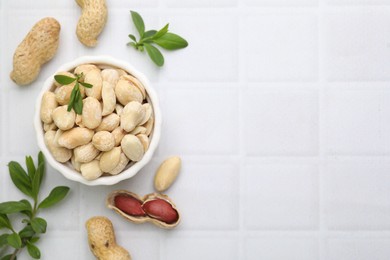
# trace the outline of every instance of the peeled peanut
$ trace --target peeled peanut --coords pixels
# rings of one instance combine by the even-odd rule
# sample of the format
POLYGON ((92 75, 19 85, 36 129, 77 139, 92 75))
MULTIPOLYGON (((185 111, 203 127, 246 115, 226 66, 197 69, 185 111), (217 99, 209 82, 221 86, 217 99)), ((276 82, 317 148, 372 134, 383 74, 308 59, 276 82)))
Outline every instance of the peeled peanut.
POLYGON ((99 165, 102 171, 105 172, 109 172, 113 170, 118 164, 120 160, 120 158, 121 152, 122 152, 120 147, 116 147, 111 150, 107 152, 103 152, 102 156, 101 156, 99 165))
POLYGON ((112 132, 113 135, 115 140, 115 146, 118 146, 120 143, 123 137, 127 134, 121 127, 116 127, 118 128, 115 128, 112 132))
POLYGON ((54 124, 56 123, 49 123, 51 124, 44 123, 43 126, 45 132, 49 131, 50 130, 56 130, 58 129, 56 125, 54 124))
POLYGON ((52 113, 53 111, 58 105, 55 94, 52 92, 47 91, 43 94, 42 98, 40 110, 40 118, 44 123, 49 124, 53 121, 52 117, 52 113))
POLYGON ((142 126, 137 126, 135 129, 130 132, 130 134, 136 135, 141 134, 145 134, 146 132, 146 128, 142 126))
POLYGON ((119 74, 117 70, 116 69, 106 68, 101 71, 102 79, 104 81, 111 83, 111 86, 114 88, 117 83, 119 79, 119 74))
POLYGON ((128 132, 132 131, 143 119, 145 115, 145 111, 144 107, 140 103, 136 101, 131 101, 133 102, 130 102, 125 106, 121 115, 121 122, 120 124, 123 129, 128 132))
POLYGON ((98 160, 94 160, 92 161, 87 163, 81 164, 80 169, 82 176, 87 180, 94 180, 100 177, 103 173, 99 166, 99 162, 98 160))
POLYGON ((71 163, 73 167, 76 171, 80 172, 81 163, 76 161, 75 158, 74 154, 71 158, 71 163))
POLYGON ((81 80, 84 80, 85 76, 90 70, 94 70, 99 69, 96 65, 90 64, 84 64, 77 66, 74 71, 74 74, 80 75, 83 74, 83 77, 81 77, 81 80))
POLYGON ((117 99, 121 104, 125 106, 126 105, 130 102, 135 101, 142 103, 143 99, 144 99, 142 94, 138 87, 137 87, 131 82, 121 77, 115 87, 115 92, 117 99))
POLYGON ((59 137, 63 134, 64 131, 60 129, 58 129, 58 131, 57 129, 54 137, 54 141, 53 144, 58 147, 63 147, 59 145, 58 141, 59 137))
POLYGON ((124 107, 122 105, 118 104, 116 104, 115 109, 117 115, 120 116, 121 116, 121 114, 123 111, 124 107))
POLYGON ((103 109, 102 114, 104 116, 111 114, 115 109, 116 103, 116 97, 114 88, 112 84, 106 81, 103 81, 102 90, 103 109))
POLYGON ((27 85, 34 81, 38 76, 41 66, 53 58, 57 50, 59 42, 60 24, 53 18, 48 17, 37 22, 16 49, 13 58, 13 69, 9 77, 18 85, 27 85))
POLYGON ((84 82, 93 85, 93 87, 91 88, 86 88, 85 90, 85 94, 89 97, 93 97, 97 99, 98 100, 100 100, 102 96, 102 85, 103 83, 101 75, 99 69, 92 69, 85 74, 84 78, 84 82))
POLYGON ((143 106, 145 111, 145 115, 143 119, 139 124, 142 125, 146 123, 152 115, 152 106, 148 103, 143 104, 141 105, 143 106))
POLYGON ((128 75, 124 75, 122 78, 127 80, 132 83, 132 84, 138 88, 142 95, 142 96, 144 100, 146 96, 146 92, 144 87, 140 81, 136 78, 131 75, 127 74, 128 75))
POLYGON ((61 105, 66 105, 69 103, 72 90, 73 90, 75 83, 70 83, 72 84, 60 86, 56 91, 56 98, 57 102, 61 105))
POLYGON ((94 131, 89 129, 80 127, 76 127, 66 131, 60 136, 58 140, 58 144, 63 147, 70 149, 73 149, 79 146, 87 144, 91 141, 94 133, 94 131))
POLYGON ((68 106, 66 105, 58 107, 53 111, 52 116, 54 122, 59 129, 64 130, 68 130, 72 128, 74 126, 76 114, 75 114, 74 110, 72 110, 68 112, 67 110, 68 106))
POLYGON ((92 143, 88 143, 88 144, 76 147, 74 150, 74 153, 75 161, 82 163, 86 163, 91 161, 94 160, 99 154, 101 152, 97 149, 95 147, 92 143))
POLYGON ((176 179, 179 173, 181 166, 181 161, 180 157, 175 156, 167 159, 160 165, 155 175, 154 182, 154 186, 157 191, 162 192, 168 189, 176 179))
POLYGON ((123 171, 125 169, 129 162, 129 160, 126 155, 122 152, 120 156, 120 160, 116 167, 110 171, 108 173, 112 175, 116 175, 123 171))
POLYGON ((121 142, 121 146, 123 151, 128 158, 132 161, 140 161, 142 158, 144 154, 144 147, 140 140, 135 136, 130 134, 124 136, 121 142))
POLYGON ((141 142, 144 148, 145 153, 146 152, 149 146, 149 138, 144 134, 140 134, 136 135, 137 137, 141 142))
POLYGON ((117 114, 113 113, 109 115, 104 117, 103 118, 101 124, 94 130, 99 131, 112 131, 119 126, 120 121, 120 117, 117 114))
POLYGON ((68 149, 62 147, 58 147, 54 144, 54 140, 56 132, 49 130, 51 131, 47 131, 44 136, 44 141, 50 152, 56 161, 63 163, 68 161, 72 156, 72 151, 68 149))
POLYGON ((77 4, 82 8, 82 13, 79 19, 77 26, 76 33, 79 40, 83 44, 88 47, 93 47, 97 45, 97 38, 102 31, 106 23, 107 19, 107 9, 106 5, 105 0, 76 0, 77 4))
POLYGON ((81 127, 85 127, 82 122, 82 116, 78 114, 76 114, 75 123, 77 126, 81 127))
POLYGON ((127 75, 128 75, 128 73, 122 69, 116 69, 117 73, 118 71, 119 77, 121 77, 127 75))
POLYGON ((115 142, 114 136, 109 132, 107 131, 99 131, 93 136, 92 141, 93 144, 96 148, 97 149, 104 152, 107 151, 109 151, 114 148, 115 142))
POLYGON ((83 100, 82 118, 82 122, 85 127, 90 129, 94 129, 99 126, 102 120, 102 114, 101 105, 99 101, 95 98, 92 97, 88 97, 83 100))
POLYGON ((143 125, 146 129, 145 135, 146 134, 148 136, 150 135, 153 129, 154 121, 154 117, 152 117, 154 116, 150 117, 148 121, 143 125))

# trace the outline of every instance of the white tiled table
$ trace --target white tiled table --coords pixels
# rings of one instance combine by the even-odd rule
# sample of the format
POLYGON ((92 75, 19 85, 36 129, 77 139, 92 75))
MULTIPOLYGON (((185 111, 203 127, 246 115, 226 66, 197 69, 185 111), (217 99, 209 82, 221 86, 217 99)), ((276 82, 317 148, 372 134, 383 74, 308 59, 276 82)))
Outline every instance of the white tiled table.
MULTIPOLYGON (((43 188, 46 193, 55 185, 69 185, 72 192, 61 207, 43 213, 49 222, 48 232, 39 243, 44 259, 94 259, 88 248, 84 223, 92 215, 105 215, 113 221, 119 242, 131 252, 134 260, 196 260, 200 259, 293 260, 390 260, 390 0, 116 0, 108 0, 109 20, 96 48, 88 50, 79 43, 74 32, 80 10, 72 0, 0 0, 0 202, 23 197, 11 184, 6 165, 9 160, 24 161, 24 156, 38 153, 32 121, 34 103, 43 81, 63 63, 83 55, 109 55, 130 62, 149 77, 160 97, 164 122, 161 143, 152 161, 135 177, 111 187, 87 187, 67 180, 49 167, 43 188), (183 166, 180 178, 168 192, 181 210, 182 222, 175 230, 165 231, 150 225, 136 225, 126 222, 104 206, 105 195, 114 189, 127 189, 142 195, 153 191, 152 180, 155 170, 163 159, 174 154, 182 156, 183 166), (16 87, 9 78, 14 50, 34 23, 45 16, 54 16, 62 25, 60 47, 54 59, 44 67, 37 81, 27 87, 16 87), (191 45, 186 49, 166 54, 166 65, 161 69, 156 68, 144 55, 126 46, 128 33, 136 33, 129 14, 130 8, 143 14, 147 28, 158 28, 169 22, 171 30, 185 37, 191 45)), ((24 253, 19 259, 29 259, 24 253)))

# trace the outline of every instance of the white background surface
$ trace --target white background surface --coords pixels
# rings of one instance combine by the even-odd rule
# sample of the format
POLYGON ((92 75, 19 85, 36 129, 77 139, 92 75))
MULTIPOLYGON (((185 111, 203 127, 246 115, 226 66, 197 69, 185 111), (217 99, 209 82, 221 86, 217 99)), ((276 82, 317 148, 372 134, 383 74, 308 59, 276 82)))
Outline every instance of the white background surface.
MULTIPOLYGON (((108 0, 109 20, 96 48, 88 50, 77 41, 75 30, 80 11, 74 1, 60 0, 0 0, 0 167, 0 201, 20 199, 23 195, 11 185, 6 164, 13 159, 23 163, 25 154, 36 155, 38 151, 34 135, 32 115, 36 97, 44 80, 62 64, 82 55, 109 55, 130 62, 151 80, 160 97, 164 123, 161 142, 152 162, 135 177, 112 187, 89 187, 68 181, 49 167, 44 185, 44 195, 55 185, 67 185, 72 188, 68 199, 58 207, 41 213, 49 222, 48 232, 38 244, 42 251, 42 259, 94 259, 88 248, 84 223, 90 216, 105 215, 113 221, 119 243, 128 249, 135 260, 196 260, 200 259, 295 260, 390 260, 390 0, 130 0, 108 0), (177 203, 182 215, 182 223, 174 230, 166 231, 149 224, 137 225, 126 222, 104 206, 104 199, 111 190, 122 188, 144 195, 153 191, 152 180, 155 170, 163 159, 176 153, 184 159, 181 176, 167 194, 177 203), (54 59, 44 67, 37 81, 26 87, 18 87, 9 80, 14 50, 36 21, 47 16, 54 16, 62 25, 60 47, 54 59), (166 64, 162 69, 156 68, 145 55, 126 46, 128 33, 136 33, 129 14, 130 8, 141 13, 148 29, 158 28, 170 21, 170 29, 190 41, 187 49, 165 54, 166 64)), ((29 259, 24 253, 19 259, 29 259)))

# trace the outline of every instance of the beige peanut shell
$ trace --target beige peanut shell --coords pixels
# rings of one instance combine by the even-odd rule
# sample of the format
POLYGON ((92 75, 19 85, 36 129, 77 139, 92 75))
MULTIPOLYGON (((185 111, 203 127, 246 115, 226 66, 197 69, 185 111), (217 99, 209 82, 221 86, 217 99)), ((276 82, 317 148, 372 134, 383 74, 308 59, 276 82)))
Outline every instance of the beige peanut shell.
POLYGON ((179 212, 176 206, 173 202, 168 196, 163 194, 155 193, 148 194, 142 197, 134 193, 130 192, 126 190, 115 190, 110 193, 107 197, 106 202, 106 206, 111 209, 112 209, 118 214, 127 220, 134 223, 139 224, 147 222, 150 222, 155 225, 162 228, 167 229, 171 229, 175 227, 180 223, 181 217, 179 212), (161 199, 167 201, 178 214, 178 218, 177 221, 171 224, 168 224, 164 222, 147 216, 143 216, 137 217, 128 215, 116 207, 114 200, 117 195, 126 195, 135 198, 144 203, 151 200, 157 199, 161 199))
POLYGON ((116 241, 114 229, 112 223, 108 218, 101 216, 97 216, 89 219, 86 223, 86 227, 88 234, 88 242, 90 249, 97 259, 102 260, 131 260, 131 256, 127 250, 117 244, 116 241))
POLYGON ((97 38, 103 30, 105 25, 107 21, 107 9, 106 5, 105 0, 76 0, 77 4, 82 8, 82 12, 77 25, 76 32, 78 38, 81 43, 88 47, 93 47, 97 45, 97 38))
POLYGON ((13 58, 13 69, 9 77, 18 85, 27 85, 33 82, 38 76, 42 65, 52 59, 58 49, 59 41, 60 25, 56 19, 48 17, 37 22, 16 49, 13 58))

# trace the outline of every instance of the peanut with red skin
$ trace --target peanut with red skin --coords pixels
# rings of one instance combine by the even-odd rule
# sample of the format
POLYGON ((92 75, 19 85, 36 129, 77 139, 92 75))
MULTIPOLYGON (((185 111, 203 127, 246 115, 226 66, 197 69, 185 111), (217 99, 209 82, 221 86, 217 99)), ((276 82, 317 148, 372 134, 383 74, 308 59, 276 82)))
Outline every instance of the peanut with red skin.
POLYGON ((133 197, 122 195, 120 195, 115 197, 114 202, 115 200, 115 206, 122 211, 132 216, 147 216, 142 208, 142 202, 133 197))
POLYGON ((157 219, 166 223, 169 224, 175 223, 178 219, 178 212, 173 208, 171 204, 166 201, 162 199, 156 199, 145 202, 142 206, 142 207, 148 216, 153 217, 151 218, 157 219))

